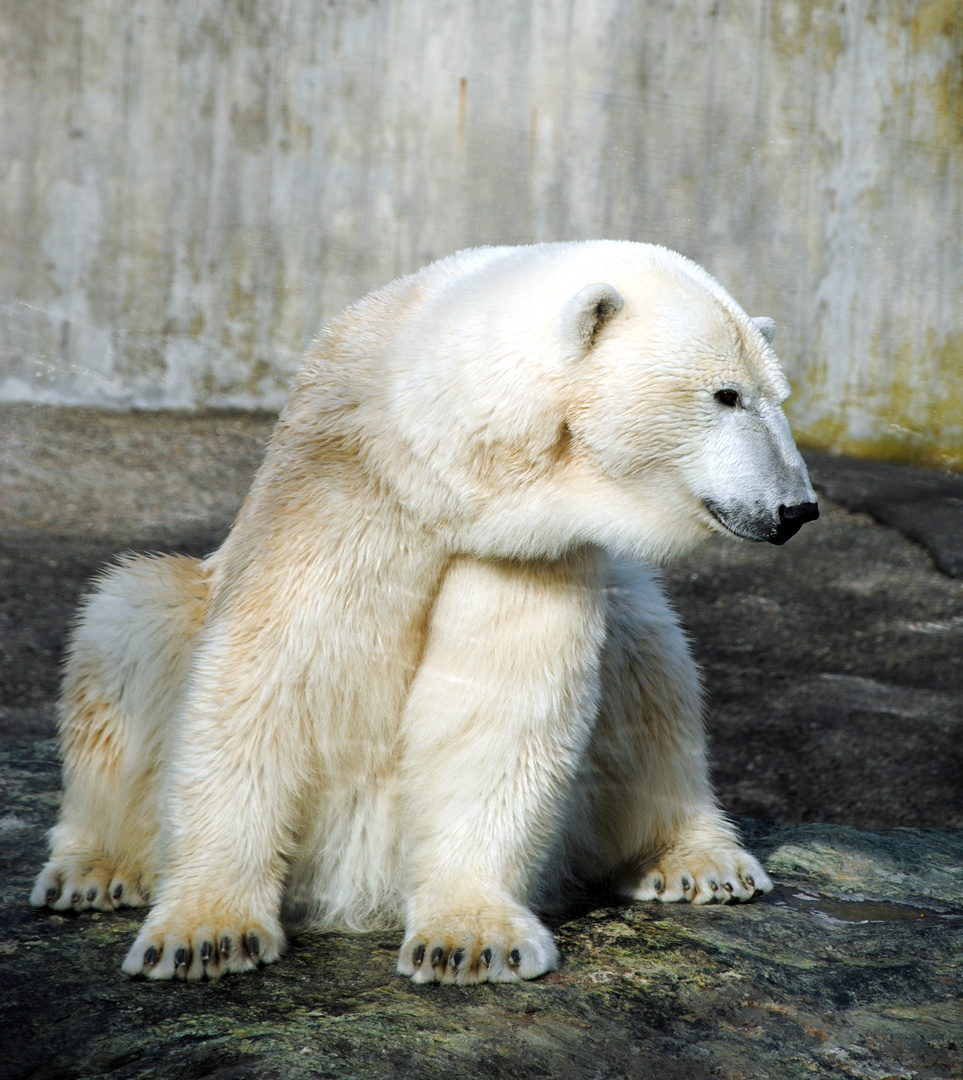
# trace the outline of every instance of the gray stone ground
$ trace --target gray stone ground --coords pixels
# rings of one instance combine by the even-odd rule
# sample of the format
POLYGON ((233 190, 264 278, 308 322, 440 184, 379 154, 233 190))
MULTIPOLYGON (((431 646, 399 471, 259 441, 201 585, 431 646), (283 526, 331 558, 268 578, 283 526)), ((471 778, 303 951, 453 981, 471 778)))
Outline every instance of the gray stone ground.
POLYGON ((224 534, 257 466, 271 417, 243 415, 116 414, 10 406, 0 409, 0 830, 0 1077, 788 1077, 943 1078, 963 1075, 963 742, 963 477, 808 455, 824 515, 783 548, 712 541, 665 575, 705 673, 717 789, 780 885, 774 895, 747 907, 613 906, 604 896, 555 922, 565 959, 559 973, 519 987, 416 988, 392 974, 398 934, 303 934, 282 962, 256 975, 185 988, 126 980, 118 969, 137 916, 56 916, 30 911, 24 897, 44 855, 43 830, 54 821, 60 781, 53 732, 59 658, 77 598, 99 564, 125 548, 209 552, 224 534))

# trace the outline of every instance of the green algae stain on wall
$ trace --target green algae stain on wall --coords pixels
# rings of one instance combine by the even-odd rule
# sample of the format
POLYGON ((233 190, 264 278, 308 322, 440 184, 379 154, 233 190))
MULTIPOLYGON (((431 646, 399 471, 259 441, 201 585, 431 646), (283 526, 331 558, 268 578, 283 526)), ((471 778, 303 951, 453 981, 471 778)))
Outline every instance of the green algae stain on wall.
MULTIPOLYGON (((913 4, 894 1, 852 5, 813 5, 804 19, 792 4, 784 6, 800 35, 781 50, 791 64, 829 55, 825 27, 835 19, 845 45, 826 81, 814 76, 814 145, 829 145, 828 159, 820 161, 814 178, 822 199, 807 225, 813 242, 806 252, 810 278, 802 290, 792 329, 800 340, 796 355, 786 357, 796 390, 786 409, 801 445, 895 462, 963 469, 963 12, 958 0, 923 0, 913 4)), ((787 31, 775 18, 771 32, 777 45, 787 31)))
POLYGON ((963 9, 958 0, 932 0, 915 5, 912 29, 912 44, 915 51, 938 57, 938 66, 932 77, 917 79, 917 88, 930 104, 937 138, 947 151, 958 157, 963 156, 963 9))
POLYGON ((886 375, 886 384, 868 400, 857 391, 830 407, 820 380, 825 378, 825 367, 814 366, 798 390, 799 403, 791 399, 787 410, 800 446, 895 463, 963 470, 963 331, 948 335, 940 347, 935 344, 932 333, 924 344, 909 343, 878 358, 873 370, 886 375), (867 413, 872 417, 872 432, 865 435, 867 413), (921 350, 929 354, 930 365, 921 364, 921 350))
POLYGON ((782 55, 788 57, 813 56, 824 71, 831 71, 845 51, 846 45, 843 24, 846 9, 835 0, 816 2, 771 5, 770 17, 772 21, 771 37, 773 46, 782 55))

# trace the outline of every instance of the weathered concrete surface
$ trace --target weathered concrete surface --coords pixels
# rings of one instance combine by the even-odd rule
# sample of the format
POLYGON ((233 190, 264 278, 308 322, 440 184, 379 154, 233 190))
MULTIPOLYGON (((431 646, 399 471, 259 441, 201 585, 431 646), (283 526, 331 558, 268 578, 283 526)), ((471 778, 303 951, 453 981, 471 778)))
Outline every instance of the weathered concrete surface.
POLYGON ((797 428, 818 445, 962 462, 963 449, 963 10, 957 0, 809 0, 795 3, 639 3, 634 0, 380 0, 257 2, 253 0, 0 0, 0 398, 179 408, 214 405, 277 407, 310 335, 345 302, 438 256, 469 245, 609 236, 666 243, 707 265, 745 305, 781 323, 779 345, 797 392, 790 406, 797 428))
MULTIPOLYGON (((138 922, 133 915, 64 917, 34 912, 24 904, 28 885, 43 859, 43 831, 55 817, 60 776, 51 732, 58 653, 82 582, 112 551, 153 546, 208 551, 225 531, 256 467, 271 417, 243 415, 107 414, 20 406, 0 409, 0 967, 0 1077, 66 1078, 317 1077, 708 1077, 959 1078, 963 1051, 963 801, 961 795, 963 583, 937 570, 925 550, 867 516, 824 501, 824 516, 782 549, 714 542, 666 574, 706 673, 716 781, 729 811, 745 816, 746 836, 779 883, 776 895, 741 909, 609 905, 603 897, 556 924, 565 960, 559 972, 530 985, 469 990, 415 987, 392 974, 398 935, 304 934, 280 963, 258 974, 200 986, 161 986, 124 979, 118 967, 138 922)), ((860 465, 815 461, 815 482, 831 486, 860 465)), ((912 473, 880 474, 908 484, 912 473)))

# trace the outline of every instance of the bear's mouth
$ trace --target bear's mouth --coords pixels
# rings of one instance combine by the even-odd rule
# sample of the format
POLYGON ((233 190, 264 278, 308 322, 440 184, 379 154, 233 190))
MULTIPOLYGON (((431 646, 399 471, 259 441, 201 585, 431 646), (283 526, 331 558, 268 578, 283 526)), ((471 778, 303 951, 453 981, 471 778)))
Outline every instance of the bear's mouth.
POLYGON ((801 502, 790 505, 780 505, 777 514, 746 508, 729 509, 706 498, 704 505, 714 520, 728 533, 740 539, 782 545, 794 536, 804 524, 820 517, 817 502, 801 502))
POLYGON ((704 499, 703 504, 713 519, 721 526, 723 531, 738 539, 756 542, 772 542, 777 532, 768 514, 758 515, 745 510, 727 508, 709 499, 704 499))

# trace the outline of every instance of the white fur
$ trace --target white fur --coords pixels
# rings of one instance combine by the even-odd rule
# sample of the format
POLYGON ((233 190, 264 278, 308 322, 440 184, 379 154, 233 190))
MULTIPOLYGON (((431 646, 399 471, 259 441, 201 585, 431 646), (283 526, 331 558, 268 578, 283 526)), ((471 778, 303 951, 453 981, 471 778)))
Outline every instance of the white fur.
POLYGON ((814 498, 779 406, 787 390, 765 333, 702 269, 664 249, 629 243, 596 242, 461 252, 356 303, 329 326, 311 349, 232 534, 210 559, 131 557, 106 573, 82 610, 68 660, 62 724, 66 791, 51 858, 38 879, 31 902, 76 909, 154 902, 123 970, 155 977, 211 978, 278 958, 288 927, 406 925, 398 969, 419 981, 531 978, 556 965, 557 949, 530 905, 553 902, 571 880, 600 880, 638 898, 743 900, 771 885, 718 809, 707 778, 698 678, 684 638, 653 573, 634 559, 657 563, 736 521, 778 518, 778 507, 814 498), (740 392, 740 408, 726 410, 713 395, 729 386, 740 392), (723 526, 706 502, 729 507, 723 526))

